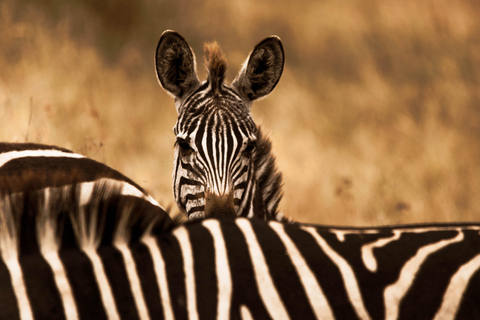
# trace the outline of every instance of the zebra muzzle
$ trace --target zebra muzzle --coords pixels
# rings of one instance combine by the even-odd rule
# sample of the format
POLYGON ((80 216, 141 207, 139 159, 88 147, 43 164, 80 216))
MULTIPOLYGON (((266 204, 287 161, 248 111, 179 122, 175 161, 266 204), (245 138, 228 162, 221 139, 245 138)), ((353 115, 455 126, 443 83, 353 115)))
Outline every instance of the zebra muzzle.
POLYGON ((231 216, 236 216, 234 205, 234 196, 233 192, 226 194, 222 195, 218 195, 209 191, 206 191, 205 200, 205 217, 231 216))

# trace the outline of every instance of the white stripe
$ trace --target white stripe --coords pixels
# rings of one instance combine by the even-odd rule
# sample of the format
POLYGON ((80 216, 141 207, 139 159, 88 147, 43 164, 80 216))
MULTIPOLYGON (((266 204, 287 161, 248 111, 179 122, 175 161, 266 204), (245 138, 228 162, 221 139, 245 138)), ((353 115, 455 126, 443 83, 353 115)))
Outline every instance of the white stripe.
POLYGON ((190 241, 189 236, 185 228, 179 228, 173 232, 174 236, 178 239, 182 253, 184 265, 185 280, 186 292, 187 314, 189 319, 194 320, 198 319, 198 314, 196 300, 196 293, 193 255, 190 241))
POLYGON ((52 212, 50 194, 51 188, 47 188, 43 190, 46 201, 40 209, 36 221, 36 232, 37 240, 41 254, 49 265, 53 274, 55 283, 59 292, 66 318, 70 320, 78 319, 78 313, 73 294, 64 268, 58 254, 60 243, 60 237, 58 233, 57 221, 58 213, 52 212))
POLYGON ((17 228, 12 210, 11 198, 9 196, 0 198, 0 251, 1 257, 9 272, 11 279, 13 290, 16 298, 20 319, 33 319, 33 315, 27 294, 22 271, 18 259, 18 247, 17 228))
POLYGON ((334 315, 330 306, 312 271, 308 266, 305 260, 295 245, 286 233, 282 224, 277 222, 270 222, 269 225, 274 230, 281 240, 286 248, 287 254, 295 268, 304 288, 310 304, 315 314, 317 319, 334 319, 334 315))
POLYGON ((254 320, 254 319, 250 311, 247 306, 242 304, 241 306, 240 304, 240 318, 243 320, 254 320))
POLYGON ((174 319, 171 300, 168 288, 168 283, 167 281, 165 264, 163 259, 159 248, 155 238, 151 236, 147 236, 142 239, 142 241, 147 247, 149 251, 152 258, 156 276, 157 284, 160 290, 161 304, 163 308, 164 318, 166 320, 172 320, 174 319))
POLYGON ((129 247, 124 243, 115 243, 115 248, 120 251, 123 257, 130 286, 133 296, 136 308, 140 319, 150 319, 145 301, 143 292, 141 287, 134 260, 131 253, 129 247))
POLYGON ((401 226, 386 227, 382 227, 375 229, 356 228, 348 229, 341 229, 329 228, 329 232, 335 233, 337 237, 340 242, 345 242, 345 235, 373 234, 377 234, 381 232, 389 229, 393 229, 400 232, 405 233, 422 233, 438 231, 445 231, 458 230, 460 226, 464 230, 476 230, 480 231, 480 225, 465 225, 461 226, 453 225, 435 225, 414 227, 407 225, 404 226, 400 225, 401 226))
POLYGON ((73 153, 66 152, 58 150, 24 150, 22 151, 14 151, 2 153, 0 155, 0 167, 1 167, 11 160, 27 157, 55 157, 78 158, 85 158, 82 155, 73 153))
POLYGON ((362 254, 362 259, 367 269, 372 272, 377 272, 377 262, 373 254, 373 249, 377 248, 382 247, 390 243, 399 239, 402 233, 400 230, 393 230, 393 234, 391 237, 387 238, 380 239, 372 243, 363 246, 361 250, 362 254))
POLYGON ((249 220, 243 218, 235 220, 237 225, 243 233, 246 240, 255 275, 255 278, 260 295, 272 319, 289 319, 287 311, 275 287, 266 263, 266 261, 255 235, 249 220))
POLYGON ((12 258, 7 260, 3 259, 9 271, 11 277, 14 293, 17 301, 17 305, 19 309, 20 319, 25 320, 29 320, 33 319, 33 315, 29 300, 26 291, 26 287, 23 278, 23 274, 21 269, 19 263, 18 259, 12 258))
POLYGON ((52 270, 54 277, 55 283, 59 291, 65 313, 66 319, 71 320, 80 318, 79 317, 77 309, 74 298, 65 270, 59 257, 58 252, 54 251, 44 252, 42 250, 42 255, 45 259, 49 265, 52 270))
POLYGON ((218 288, 218 293, 217 297, 218 301, 217 308, 217 319, 221 320, 230 318, 230 314, 232 294, 232 281, 229 264, 225 242, 220 227, 219 221, 215 220, 207 220, 202 223, 204 227, 208 229, 213 236, 215 252, 215 264, 218 288))
POLYGON ((361 319, 370 319, 370 316, 367 311, 364 305, 363 301, 355 275, 352 269, 346 260, 342 257, 330 247, 326 241, 317 233, 315 227, 302 227, 302 229, 310 233, 327 256, 337 265, 340 270, 346 291, 352 305, 357 315, 361 319))
POLYGON ((95 181, 87 182, 83 182, 79 184, 80 192, 80 199, 79 204, 80 206, 85 205, 89 203, 93 193, 96 184, 102 184, 109 187, 114 188, 121 188, 120 195, 131 196, 143 199, 149 202, 153 205, 159 207, 164 210, 162 206, 152 197, 143 193, 143 192, 134 186, 125 181, 117 180, 109 178, 101 178, 95 181))
POLYGON ((120 319, 120 317, 114 300, 112 291, 104 270, 101 260, 96 251, 94 247, 83 247, 82 250, 86 255, 92 263, 93 269, 99 289, 103 305, 105 309, 108 319, 120 319))
MULTIPOLYGON (((124 208, 116 228, 114 236, 113 245, 121 254, 123 258, 125 269, 134 301, 134 303, 140 319, 149 319, 149 316, 144 296, 138 275, 135 262, 128 244, 131 237, 131 229, 129 222, 131 219, 131 215, 134 214, 131 210, 124 208)), ((147 228, 150 229, 151 225, 147 228)))
POLYGON ((459 307, 460 302, 464 294, 466 288, 473 274, 474 274, 479 270, 480 266, 480 255, 477 255, 472 259, 458 269, 451 279, 446 291, 444 295, 442 304, 434 319, 439 320, 451 318, 452 319, 454 318, 459 307))
POLYGON ((227 150, 226 146, 227 142, 227 130, 225 125, 224 120, 221 116, 220 118, 221 120, 218 126, 221 126, 221 133, 223 133, 223 139, 220 139, 219 147, 219 151, 220 159, 218 168, 220 168, 221 172, 222 174, 223 172, 222 183, 222 190, 225 190, 225 194, 228 194, 230 191, 230 187, 228 181, 230 177, 229 178, 229 174, 227 171, 227 150))
POLYGON ((401 270, 400 275, 397 282, 387 287, 384 292, 384 299, 386 310, 386 314, 385 319, 398 319, 398 314, 399 304, 410 287, 415 277, 423 262, 427 259, 429 255, 453 243, 459 242, 463 240, 463 233, 457 227, 458 235, 454 238, 440 241, 420 248, 415 256, 410 259, 401 270))

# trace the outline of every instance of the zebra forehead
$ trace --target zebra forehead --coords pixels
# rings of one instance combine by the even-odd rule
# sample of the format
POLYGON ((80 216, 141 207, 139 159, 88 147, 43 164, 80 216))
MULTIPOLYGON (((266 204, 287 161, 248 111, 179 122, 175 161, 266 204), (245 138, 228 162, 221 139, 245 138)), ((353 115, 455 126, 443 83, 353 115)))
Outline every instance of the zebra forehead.
POLYGON ((211 130, 221 132, 232 132, 241 132, 248 136, 255 136, 257 128, 250 114, 246 111, 239 108, 233 108, 221 103, 212 103, 210 104, 204 104, 201 108, 197 107, 192 107, 188 112, 184 112, 178 119, 174 131, 177 136, 194 136, 199 133, 203 133, 211 130))

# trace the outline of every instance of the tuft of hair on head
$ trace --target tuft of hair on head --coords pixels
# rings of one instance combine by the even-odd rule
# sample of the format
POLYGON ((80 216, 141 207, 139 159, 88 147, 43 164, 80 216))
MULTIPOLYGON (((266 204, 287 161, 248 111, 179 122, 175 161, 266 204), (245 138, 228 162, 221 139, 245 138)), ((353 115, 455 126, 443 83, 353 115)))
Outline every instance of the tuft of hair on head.
POLYGON ((220 88, 224 81, 226 73, 227 67, 227 63, 223 53, 220 48, 220 47, 216 41, 211 42, 204 43, 205 60, 205 64, 207 68, 208 72, 208 80, 211 85, 212 90, 216 93, 218 93, 220 88))

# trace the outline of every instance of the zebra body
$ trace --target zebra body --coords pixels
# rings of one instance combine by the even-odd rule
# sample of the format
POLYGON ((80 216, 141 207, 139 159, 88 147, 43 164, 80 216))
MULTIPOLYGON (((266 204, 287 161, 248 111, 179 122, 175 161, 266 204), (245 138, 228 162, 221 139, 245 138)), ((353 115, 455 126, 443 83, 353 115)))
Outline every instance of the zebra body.
POLYGON ((174 228, 170 225, 166 228, 161 218, 138 198, 124 198, 119 188, 98 182, 94 188, 92 204, 81 209, 75 199, 79 195, 75 187, 63 187, 2 198, 0 202, 0 248, 2 261, 0 265, 0 319, 103 319, 107 318, 138 319, 289 319, 351 319, 471 319, 480 316, 479 290, 480 286, 480 224, 428 225, 399 226, 376 228, 343 228, 295 224, 227 217, 196 221, 174 228))
POLYGON ((217 43, 205 44, 206 62, 208 73, 208 79, 202 83, 197 79, 195 56, 185 39, 175 32, 167 30, 162 35, 159 41, 155 58, 158 79, 165 90, 174 96, 178 117, 174 130, 176 142, 173 182, 174 195, 179 208, 191 219, 201 218, 207 216, 232 215, 282 220, 282 215, 277 211, 281 196, 281 175, 276 168, 275 159, 271 153, 271 143, 261 132, 252 119, 250 112, 253 101, 267 95, 274 89, 282 74, 284 62, 284 52, 280 39, 274 35, 265 39, 256 46, 230 87, 224 83, 227 64, 217 43), (208 210, 210 201, 215 201, 215 211, 208 210))
POLYGON ((141 198, 150 203, 156 210, 165 211, 152 196, 137 184, 119 172, 101 163, 94 160, 60 147, 31 143, 0 143, 0 192, 7 192, 11 193, 38 190, 51 187, 58 187, 76 184, 81 196, 78 200, 84 205, 88 203, 92 195, 94 183, 100 181, 120 187, 123 195, 141 198))
POLYGON ((471 319, 480 317, 480 300, 478 293, 480 286, 480 225, 437 225, 388 227, 375 229, 346 229, 317 226, 297 225, 241 219, 209 220, 179 228, 172 233, 174 240, 167 245, 159 241, 159 247, 164 256, 171 301, 178 301, 179 296, 186 299, 185 305, 172 304, 172 312, 176 318, 241 319, 416 319, 471 319), (169 272, 169 267, 175 271, 173 277, 169 272), (179 261, 182 256, 182 266, 173 261, 179 261), (176 241, 179 249, 172 247, 176 241))

